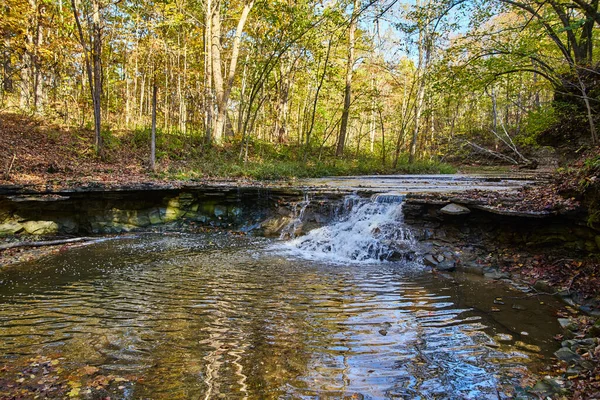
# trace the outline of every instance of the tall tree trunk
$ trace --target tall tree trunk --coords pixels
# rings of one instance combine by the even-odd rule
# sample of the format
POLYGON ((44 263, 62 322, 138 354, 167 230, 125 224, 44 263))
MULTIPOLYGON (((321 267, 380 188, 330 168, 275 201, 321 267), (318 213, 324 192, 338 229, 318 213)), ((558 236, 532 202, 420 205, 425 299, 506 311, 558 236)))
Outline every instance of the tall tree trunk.
POLYGON ((336 151, 336 156, 340 157, 343 155, 346 139, 351 101, 351 90, 353 74, 355 42, 355 37, 358 15, 360 8, 360 0, 354 0, 353 9, 349 30, 349 43, 348 56, 346 68, 345 86, 344 107, 342 114, 341 124, 338 139, 336 151))
POLYGON ((378 111, 381 129, 382 137, 382 166, 385 170, 386 166, 386 156, 385 135, 385 127, 383 115, 381 108, 382 107, 378 107, 378 111))
POLYGON ((101 121, 101 103, 103 79, 102 72, 102 35, 100 23, 100 12, 99 5, 97 0, 92 0, 93 13, 92 20, 93 48, 92 52, 94 81, 93 95, 94 113, 94 119, 96 146, 96 151, 99 156, 102 152, 101 121))
MULTIPOLYGON (((419 82, 415 107, 415 114, 413 134, 411 142, 409 158, 409 163, 413 163, 416 158, 417 147, 420 133, 421 116, 423 107, 426 83, 426 73, 429 63, 431 45, 428 29, 426 26, 419 29, 418 58, 417 78, 419 82)), ((417 1, 418 6, 421 1, 417 1)))
POLYGON ((210 142, 212 138, 213 124, 213 89, 212 84, 213 80, 212 75, 213 68, 212 63, 212 42, 213 38, 212 33, 212 14, 214 13, 212 0, 205 0, 205 7, 204 34, 204 105, 205 112, 204 115, 204 120, 205 138, 206 142, 210 142))
POLYGON ((163 124, 163 128, 164 132, 170 132, 169 128, 170 121, 171 107, 169 106, 170 96, 169 97, 170 91, 169 93, 170 88, 169 83, 171 79, 172 75, 170 65, 170 60, 171 60, 167 43, 165 41, 165 57, 164 68, 165 66, 164 75, 165 78, 163 106, 164 113, 163 124))
POLYGON ((494 135, 494 147, 495 151, 498 151, 499 143, 497 135, 498 135, 498 118, 497 103, 497 99, 496 92, 494 87, 493 86, 491 90, 492 108, 492 128, 494 135))
POLYGON ((156 171, 156 116, 157 94, 157 85, 155 80, 153 84, 152 97, 152 111, 151 134, 151 138, 150 161, 150 167, 152 171, 156 171))
POLYGON ((323 73, 320 78, 316 91, 314 98, 311 116, 311 120, 310 125, 306 133, 306 145, 303 159, 305 163, 309 154, 310 150, 310 141, 315 122, 317 108, 320 92, 324 82, 328 67, 330 54, 332 45, 332 41, 331 38, 328 42, 328 46, 326 56, 324 62, 323 73))
POLYGON ((40 47, 43 41, 43 28, 41 24, 41 13, 36 1, 34 0, 30 0, 31 5, 35 11, 34 23, 32 35, 32 42, 33 46, 31 58, 31 65, 33 89, 33 108, 35 113, 39 113, 43 111, 43 107, 42 103, 43 97, 43 86, 42 71, 39 53, 40 53, 40 47))
POLYGON ((146 74, 142 69, 142 79, 139 97, 139 101, 138 120, 138 124, 141 120, 143 115, 144 107, 144 96, 146 89, 145 90, 146 78, 146 74))
POLYGON ((245 109, 244 98, 246 90, 247 82, 247 78, 249 59, 249 54, 248 54, 245 61, 242 76, 242 82, 241 86, 239 106, 238 110, 237 133, 238 135, 242 134, 242 142, 246 133, 243 129, 244 121, 244 113, 245 109))
POLYGON ((12 52, 13 54, 10 33, 5 33, 3 40, 3 50, 2 54, 3 58, 2 66, 3 70, 3 75, 2 79, 3 85, 3 91, 7 93, 12 93, 14 89, 13 75, 13 67, 11 57, 12 52))
POLYGON ((101 102, 102 86, 101 41, 100 10, 99 5, 96 0, 92 0, 92 9, 91 26, 88 26, 90 47, 88 44, 82 28, 79 16, 79 12, 76 5, 75 0, 71 0, 74 16, 76 23, 80 41, 83 51, 85 64, 93 105, 94 116, 95 146, 97 155, 102 154, 101 121, 101 102))
POLYGON ((212 53, 213 77, 215 88, 217 104, 217 116, 212 137, 213 141, 218 144, 222 142, 225 131, 227 119, 227 110, 231 91, 235 75, 239 53, 242 34, 248 16, 254 4, 254 0, 251 0, 244 4, 243 10, 237 25, 235 35, 233 39, 231 55, 227 77, 223 78, 221 51, 221 26, 220 3, 221 0, 217 0, 212 17, 212 53))
POLYGON ((402 119, 400 128, 398 134, 396 144, 395 155, 393 163, 393 168, 396 169, 398 165, 401 151, 404 143, 405 137, 406 129, 408 125, 408 107, 409 99, 407 98, 408 86, 408 74, 405 74, 404 77, 403 89, 403 93, 401 105, 402 119))
POLYGON ((594 116, 595 116, 591 106, 587 91, 588 91, 586 87, 584 82, 579 74, 577 74, 578 82, 580 91, 585 104, 587 117, 589 126, 592 144, 595 145, 598 143, 598 138, 595 125, 594 116))
POLYGON ((130 103, 131 103, 130 98, 131 98, 130 93, 130 82, 131 80, 129 76, 125 65, 123 67, 125 71, 125 81, 126 85, 125 90, 125 127, 129 129, 130 123, 130 112, 131 108, 130 103))
POLYGON ((30 97, 31 67, 32 62, 31 57, 27 50, 23 53, 22 60, 21 74, 20 95, 20 100, 19 105, 22 110, 30 109, 30 97))

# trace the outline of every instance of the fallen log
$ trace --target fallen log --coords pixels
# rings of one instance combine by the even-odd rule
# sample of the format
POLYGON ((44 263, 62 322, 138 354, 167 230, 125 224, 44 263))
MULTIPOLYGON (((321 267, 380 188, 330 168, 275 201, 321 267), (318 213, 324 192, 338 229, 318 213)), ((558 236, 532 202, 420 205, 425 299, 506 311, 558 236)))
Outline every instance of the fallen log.
POLYGON ((78 237, 80 238, 75 238, 56 240, 47 241, 25 242, 20 242, 8 243, 0 245, 0 251, 14 248, 29 247, 41 247, 58 245, 98 240, 98 238, 88 237, 78 237))

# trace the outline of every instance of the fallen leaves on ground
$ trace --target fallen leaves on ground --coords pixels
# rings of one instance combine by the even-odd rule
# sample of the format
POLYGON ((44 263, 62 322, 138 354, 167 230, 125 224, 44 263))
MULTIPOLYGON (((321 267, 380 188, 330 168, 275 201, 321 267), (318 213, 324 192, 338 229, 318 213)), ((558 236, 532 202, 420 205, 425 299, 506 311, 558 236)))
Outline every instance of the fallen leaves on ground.
POLYGON ((409 196, 412 198, 416 198, 428 201, 442 201, 451 202, 475 206, 483 206, 492 211, 511 213, 512 212, 530 214, 564 214, 578 210, 581 204, 575 197, 566 198, 559 194, 559 188, 557 184, 550 182, 545 182, 526 186, 516 191, 508 192, 500 192, 475 189, 462 192, 448 193, 429 193, 409 196))

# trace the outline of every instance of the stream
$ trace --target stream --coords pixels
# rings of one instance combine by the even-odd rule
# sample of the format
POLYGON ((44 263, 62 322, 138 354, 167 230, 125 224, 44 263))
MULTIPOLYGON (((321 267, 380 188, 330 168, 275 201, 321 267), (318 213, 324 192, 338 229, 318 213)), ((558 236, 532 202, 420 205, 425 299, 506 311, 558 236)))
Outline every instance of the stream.
POLYGON ((411 236, 401 228, 401 203, 374 200, 367 204, 354 202, 334 223, 288 242, 216 231, 196 234, 148 233, 112 238, 0 270, 0 367, 44 354, 60 359, 60 368, 71 372, 90 365, 100 374, 122 377, 120 383, 96 392, 92 388, 79 394, 84 398, 115 398, 188 399, 297 399, 326 398, 405 399, 480 399, 529 398, 526 391, 558 346, 552 337, 560 332, 554 313, 559 305, 549 297, 529 297, 514 288, 475 276, 433 274, 414 257, 387 257, 410 247, 411 236))

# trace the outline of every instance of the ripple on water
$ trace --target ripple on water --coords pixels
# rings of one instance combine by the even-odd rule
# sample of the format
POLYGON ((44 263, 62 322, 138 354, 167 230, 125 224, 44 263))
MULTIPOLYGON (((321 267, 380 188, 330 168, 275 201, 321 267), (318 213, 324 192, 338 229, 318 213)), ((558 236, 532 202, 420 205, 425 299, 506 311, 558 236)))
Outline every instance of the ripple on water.
POLYGON ((510 368, 535 361, 532 355, 510 348, 505 352, 485 346, 494 334, 505 329, 461 300, 461 288, 437 281, 430 276, 406 271, 405 266, 397 264, 335 266, 281 257, 269 250, 269 243, 263 240, 202 235, 161 236, 145 235, 133 239, 103 242, 0 272, 0 351, 6 358, 48 352, 59 353, 75 365, 94 364, 107 372, 139 375, 145 379, 131 388, 131 398, 162 398, 217 397, 222 393, 228 398, 287 398, 340 397, 344 394, 361 393, 368 398, 497 398, 504 385, 515 384, 510 368))

